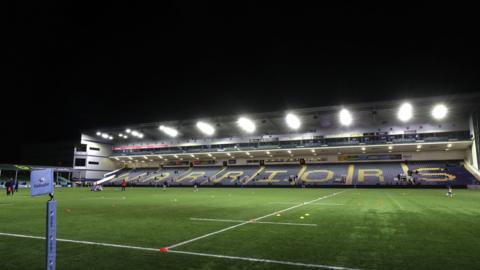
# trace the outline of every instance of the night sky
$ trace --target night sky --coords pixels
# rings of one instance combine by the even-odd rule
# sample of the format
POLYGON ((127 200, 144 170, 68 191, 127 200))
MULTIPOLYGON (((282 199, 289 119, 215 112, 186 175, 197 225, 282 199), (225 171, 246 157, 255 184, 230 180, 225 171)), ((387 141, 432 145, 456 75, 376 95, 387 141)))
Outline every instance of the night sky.
POLYGON ((286 5, 242 1, 234 4, 230 1, 213 2, 205 1, 156 1, 155 5, 148 6, 134 2, 114 1, 107 3, 84 4, 48 1, 7 7, 6 13, 9 23, 2 42, 7 60, 1 62, 4 67, 0 108, 2 117, 0 162, 32 163, 30 156, 19 151, 33 144, 79 141, 80 130, 109 126, 251 112, 262 112, 292 108, 408 98, 423 96, 475 92, 480 90, 480 59, 476 9, 472 6, 442 6, 437 2, 407 6, 351 4, 332 5, 317 1, 323 5, 309 6, 293 1, 286 5))

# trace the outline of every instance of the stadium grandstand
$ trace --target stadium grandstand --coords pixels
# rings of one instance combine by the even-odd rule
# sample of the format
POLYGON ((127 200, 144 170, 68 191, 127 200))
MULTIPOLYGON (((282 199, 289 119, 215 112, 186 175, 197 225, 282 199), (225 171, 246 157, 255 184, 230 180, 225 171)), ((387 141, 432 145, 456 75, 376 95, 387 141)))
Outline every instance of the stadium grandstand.
POLYGON ((133 125, 84 131, 74 151, 73 179, 105 185, 118 185, 125 180, 129 185, 152 186, 167 184, 173 186, 186 186, 196 184, 204 186, 277 186, 281 187, 350 186, 440 186, 451 185, 464 187, 477 184, 479 177, 479 129, 478 94, 413 99, 403 102, 392 101, 297 109, 279 112, 216 117, 207 119, 195 119, 133 125))

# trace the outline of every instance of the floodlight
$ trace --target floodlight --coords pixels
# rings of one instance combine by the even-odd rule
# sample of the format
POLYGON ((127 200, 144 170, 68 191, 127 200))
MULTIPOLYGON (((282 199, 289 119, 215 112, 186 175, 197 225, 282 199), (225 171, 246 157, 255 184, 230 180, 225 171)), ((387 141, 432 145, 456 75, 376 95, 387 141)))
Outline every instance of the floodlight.
POLYGON ((101 136, 101 132, 96 132, 97 137, 98 136, 101 136))
POLYGON ((400 106, 400 107, 397 115, 400 120, 404 122, 405 122, 411 119, 413 115, 413 108, 411 104, 409 103, 405 103, 400 106))
POLYGON ((113 137, 111 136, 107 137, 110 139, 108 140, 113 140, 113 137))
POLYGON ((244 130, 245 132, 250 133, 254 132, 256 128, 256 127, 253 121, 249 119, 244 117, 240 117, 237 121, 238 126, 244 130))
POLYGON ((144 134, 143 133, 139 133, 138 135, 138 139, 139 137, 140 139, 144 137, 144 134))
POLYGON ((299 128, 301 124, 301 122, 299 118, 294 114, 290 113, 286 115, 285 120, 287 124, 291 129, 295 129, 295 130, 299 128))
POLYGON ((127 133, 131 133, 131 129, 126 129, 125 133, 126 132, 127 133))
POLYGON ((178 135, 178 131, 174 128, 162 125, 159 127, 159 131, 160 130, 166 134, 171 137, 176 137, 178 135))
POLYGON ((107 139, 109 138, 109 135, 105 133, 102 133, 101 136, 102 138, 107 139))
POLYGON ((215 130, 213 126, 207 123, 200 121, 196 123, 196 125, 199 130, 203 133, 208 136, 210 136, 214 134, 215 130))
POLYGON ((131 131, 131 134, 134 136, 138 136, 139 134, 139 132, 138 132, 134 130, 135 131, 131 131))
POLYGON ((350 112, 346 109, 342 109, 339 114, 339 118, 340 122, 342 125, 347 126, 351 125, 351 124, 353 120, 350 112))
POLYGON ((440 120, 446 117, 448 111, 447 107, 443 104, 437 104, 432 110, 431 114, 435 119, 440 120))

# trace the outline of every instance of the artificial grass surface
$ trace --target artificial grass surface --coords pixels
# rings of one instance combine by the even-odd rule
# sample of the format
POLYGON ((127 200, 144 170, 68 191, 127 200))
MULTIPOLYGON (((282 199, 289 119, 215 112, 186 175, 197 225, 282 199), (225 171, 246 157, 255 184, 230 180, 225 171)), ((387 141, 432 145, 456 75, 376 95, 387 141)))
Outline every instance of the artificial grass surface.
MULTIPOLYGON (((472 190, 455 190, 455 198, 445 197, 446 190, 428 189, 339 189, 201 188, 199 192, 193 192, 191 188, 172 188, 165 191, 153 188, 130 188, 121 193, 119 188, 109 188, 97 193, 79 189, 57 189, 56 196, 58 203, 58 238, 80 240, 154 248, 165 247, 234 225, 230 223, 190 220, 194 218, 249 220, 336 192, 346 191, 336 196, 317 201, 262 220, 263 221, 317 224, 317 226, 297 226, 251 223, 180 246, 177 250, 305 263, 368 269, 480 269, 480 261, 477 254, 480 249, 480 192, 472 190)), ((291 269, 306 268, 285 265, 214 258, 58 242, 57 247, 57 269, 291 269)), ((26 189, 12 197, 0 196, 0 232, 44 236, 45 225, 44 214, 47 197, 31 198, 26 189)), ((0 236, 0 269, 43 269, 44 240, 0 236)))

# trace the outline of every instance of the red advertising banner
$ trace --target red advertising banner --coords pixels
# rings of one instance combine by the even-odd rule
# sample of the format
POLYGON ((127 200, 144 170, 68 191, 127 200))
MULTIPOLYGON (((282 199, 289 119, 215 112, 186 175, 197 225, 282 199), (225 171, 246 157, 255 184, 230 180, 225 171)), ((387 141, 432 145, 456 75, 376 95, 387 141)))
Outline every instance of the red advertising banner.
POLYGON ((119 146, 113 147, 113 150, 131 150, 148 149, 152 149, 165 148, 170 146, 166 144, 157 144, 155 145, 133 145, 119 146))

